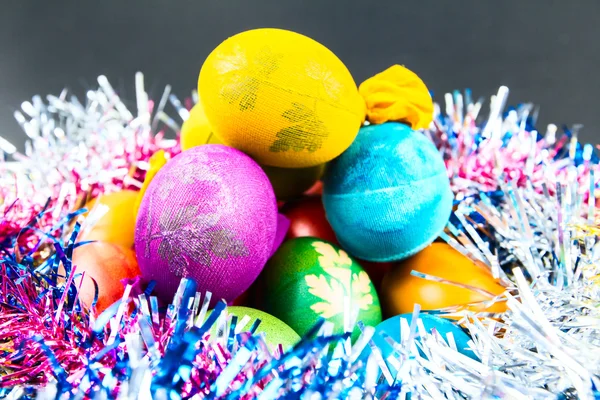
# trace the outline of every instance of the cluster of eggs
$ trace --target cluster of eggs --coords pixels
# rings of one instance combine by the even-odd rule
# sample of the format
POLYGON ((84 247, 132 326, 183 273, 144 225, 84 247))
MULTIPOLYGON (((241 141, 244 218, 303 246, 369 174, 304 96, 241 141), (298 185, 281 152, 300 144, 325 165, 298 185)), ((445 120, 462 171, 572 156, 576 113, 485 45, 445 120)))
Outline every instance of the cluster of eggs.
POLYGON ((256 29, 228 38, 209 55, 201 69, 198 85, 199 100, 181 130, 182 153, 173 158, 148 179, 141 194, 115 193, 96 200, 108 205, 109 211, 83 239, 104 241, 134 254, 138 262, 127 261, 128 268, 101 265, 112 270, 113 290, 107 279, 99 287, 102 308, 120 299, 113 286, 139 272, 143 283, 155 281, 155 294, 167 305, 172 299, 181 278, 194 278, 200 291, 211 291, 215 300, 223 299, 231 304, 249 304, 262 311, 242 308, 236 311, 260 315, 267 331, 290 332, 283 340, 289 345, 310 330, 320 317, 332 322, 336 333, 351 332, 354 339, 359 335, 355 322, 377 327, 384 316, 398 318, 419 303, 427 310, 487 300, 479 292, 414 277, 409 272, 414 269, 500 294, 503 290, 484 269, 441 242, 432 244, 445 228, 451 212, 453 197, 442 157, 427 137, 417 130, 431 123, 432 100, 423 82, 405 67, 395 66, 357 86, 344 64, 327 48, 303 35, 278 29, 256 29))

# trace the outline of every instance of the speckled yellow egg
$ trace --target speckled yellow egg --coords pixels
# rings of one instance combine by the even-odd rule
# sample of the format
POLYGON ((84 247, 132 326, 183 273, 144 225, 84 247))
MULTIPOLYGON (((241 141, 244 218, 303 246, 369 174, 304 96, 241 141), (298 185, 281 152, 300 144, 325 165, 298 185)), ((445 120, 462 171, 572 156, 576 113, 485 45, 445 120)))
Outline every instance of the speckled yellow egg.
POLYGON ((275 29, 256 29, 240 33, 224 41, 205 60, 199 75, 198 89, 207 119, 226 144, 243 151, 263 165, 290 168, 309 167, 324 163, 336 157, 349 147, 357 134, 366 113, 365 104, 348 69, 331 51, 319 43, 305 36, 285 30, 275 29))
POLYGON ((262 274, 263 309, 286 323, 300 335, 304 335, 322 318, 333 323, 335 333, 344 333, 348 328, 354 340, 361 334, 356 324, 359 320, 368 326, 376 326, 381 320, 382 316, 378 297, 374 287, 367 274, 356 261, 340 248, 328 242, 313 237, 301 237, 285 242, 268 262, 262 274), (352 321, 352 315, 358 315, 357 321, 352 321))

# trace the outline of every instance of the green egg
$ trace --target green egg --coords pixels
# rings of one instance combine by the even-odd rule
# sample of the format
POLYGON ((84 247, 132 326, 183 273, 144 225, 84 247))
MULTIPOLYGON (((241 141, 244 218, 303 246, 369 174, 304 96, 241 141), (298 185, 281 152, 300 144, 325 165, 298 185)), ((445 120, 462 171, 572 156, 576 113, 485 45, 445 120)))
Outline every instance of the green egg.
POLYGON ((303 336, 313 327, 320 317, 334 323, 334 333, 344 333, 344 321, 350 318, 354 310, 359 310, 352 334, 352 340, 356 340, 360 334, 357 321, 361 321, 368 326, 375 326, 381 322, 382 318, 379 300, 375 289, 367 274, 358 263, 344 251, 331 243, 316 238, 303 237, 290 240, 284 243, 269 261, 262 274, 261 278, 264 289, 264 310, 286 323, 299 334, 303 336))
MULTIPOLYGON (((228 315, 234 315, 238 317, 238 324, 246 315, 252 319, 243 327, 242 332, 249 331, 252 326, 257 319, 261 321, 255 333, 264 333, 267 345, 273 350, 281 344, 284 350, 291 348, 300 341, 300 336, 290 327, 279 319, 262 311, 248 307, 236 306, 228 306, 227 311, 228 315)), ((216 325, 211 330, 211 334, 216 334, 216 325)))

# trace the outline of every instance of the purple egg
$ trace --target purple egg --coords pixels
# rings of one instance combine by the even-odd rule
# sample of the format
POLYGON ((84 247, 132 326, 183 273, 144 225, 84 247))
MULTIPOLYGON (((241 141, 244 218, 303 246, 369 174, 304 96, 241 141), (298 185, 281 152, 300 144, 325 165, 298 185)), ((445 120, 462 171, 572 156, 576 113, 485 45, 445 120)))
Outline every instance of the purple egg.
POLYGON ((180 154, 167 163, 152 180, 143 198, 137 219, 135 234, 135 250, 144 281, 156 280, 155 294, 163 301, 171 302, 181 279, 185 277, 195 279, 200 292, 210 291, 213 295, 213 302, 220 299, 231 301, 247 290, 262 270, 273 249, 277 228, 277 205, 272 186, 260 166, 242 152, 222 145, 206 145, 193 148, 180 154))

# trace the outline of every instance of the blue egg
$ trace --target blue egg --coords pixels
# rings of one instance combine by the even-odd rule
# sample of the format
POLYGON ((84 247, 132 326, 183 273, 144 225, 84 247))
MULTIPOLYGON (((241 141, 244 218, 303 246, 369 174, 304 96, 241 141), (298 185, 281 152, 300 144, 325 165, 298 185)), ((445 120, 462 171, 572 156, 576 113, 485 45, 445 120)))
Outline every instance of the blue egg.
MULTIPOLYGON (((446 319, 422 313, 418 316, 422 321, 427 332, 430 333, 432 329, 436 329, 447 343, 447 333, 452 333, 457 350, 462 354, 474 360, 479 360, 475 353, 470 350, 468 344, 470 337, 457 325, 446 319)), ((409 326, 412 319, 412 314, 405 314, 397 315, 386 320, 377 325, 372 339, 381 352, 384 360, 392 354, 393 350, 391 347, 380 333, 384 332, 397 342, 401 341, 401 324, 400 320, 404 319, 409 326)), ((360 359, 366 362, 371 352, 371 348, 367 345, 361 354, 360 359)))
POLYGON ((370 261, 383 262, 401 260, 416 253, 434 241, 443 230, 449 219, 452 207, 453 196, 443 159, 433 143, 422 134, 401 123, 387 123, 379 125, 372 125, 361 128, 355 141, 344 153, 330 163, 324 177, 323 201, 327 217, 342 247, 358 258, 370 261))

